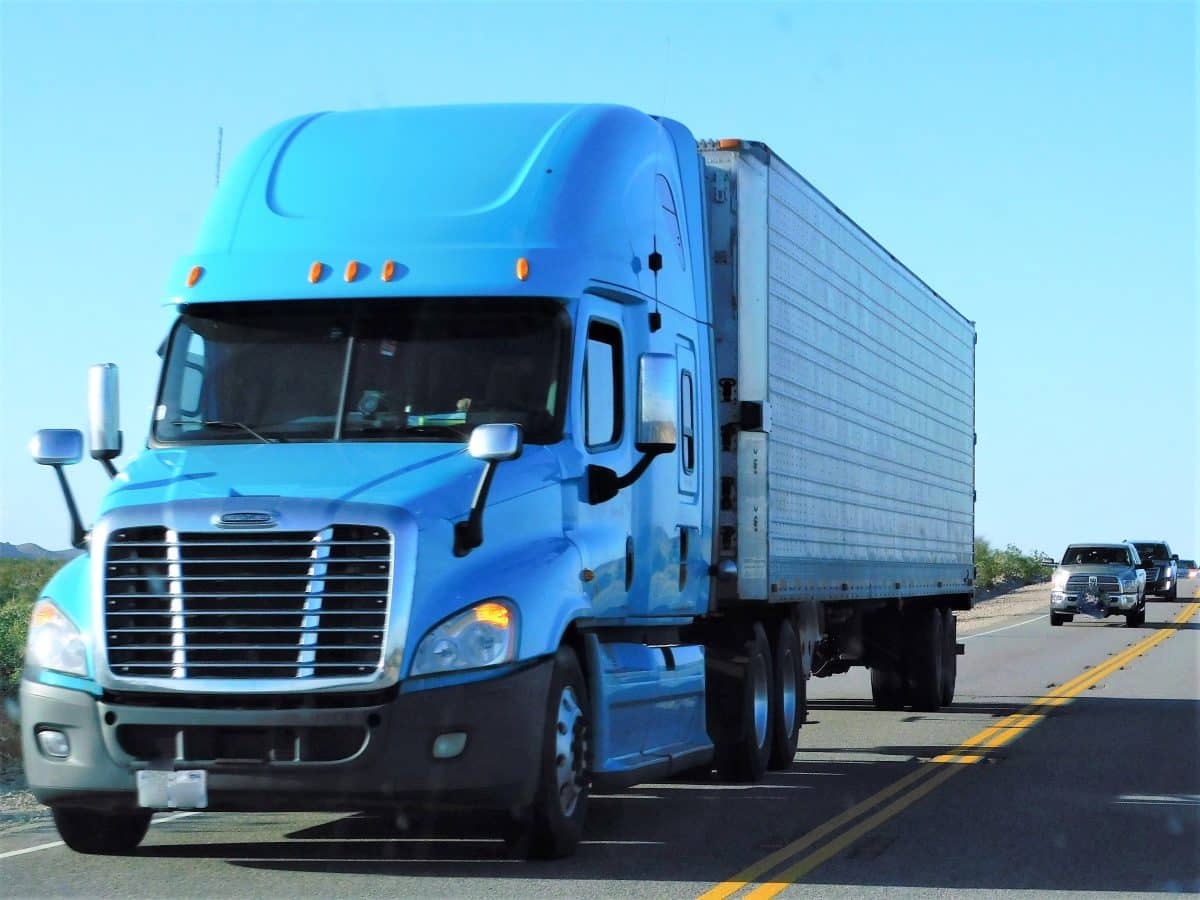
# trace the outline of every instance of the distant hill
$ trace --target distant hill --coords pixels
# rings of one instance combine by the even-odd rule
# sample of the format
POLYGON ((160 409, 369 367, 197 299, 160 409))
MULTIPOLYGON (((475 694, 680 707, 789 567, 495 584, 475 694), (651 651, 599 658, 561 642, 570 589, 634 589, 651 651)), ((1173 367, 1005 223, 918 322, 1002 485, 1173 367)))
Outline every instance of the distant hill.
POLYGON ((26 543, 15 545, 8 543, 0 542, 0 559, 69 559, 82 554, 83 550, 69 549, 54 551, 48 550, 34 543, 26 543))

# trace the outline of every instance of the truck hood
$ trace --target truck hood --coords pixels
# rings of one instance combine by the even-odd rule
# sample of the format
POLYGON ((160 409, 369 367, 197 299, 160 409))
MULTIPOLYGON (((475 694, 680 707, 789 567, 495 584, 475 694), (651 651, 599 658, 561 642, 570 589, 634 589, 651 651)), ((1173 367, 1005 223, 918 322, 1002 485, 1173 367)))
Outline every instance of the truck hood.
POLYGON ((1135 567, 1122 564, 1076 564, 1072 565, 1059 566, 1056 572, 1068 574, 1068 576, 1079 575, 1128 575, 1136 572, 1135 567))
MULTIPOLYGON (((429 517, 456 519, 466 515, 484 464, 468 455, 464 443, 346 443, 318 444, 235 444, 145 450, 116 478, 101 505, 101 514, 124 507, 192 500, 237 497, 277 497, 385 504, 405 508, 419 519, 429 517)), ((520 458, 498 466, 488 501, 489 506, 560 481, 560 465, 550 447, 527 446, 520 458)))

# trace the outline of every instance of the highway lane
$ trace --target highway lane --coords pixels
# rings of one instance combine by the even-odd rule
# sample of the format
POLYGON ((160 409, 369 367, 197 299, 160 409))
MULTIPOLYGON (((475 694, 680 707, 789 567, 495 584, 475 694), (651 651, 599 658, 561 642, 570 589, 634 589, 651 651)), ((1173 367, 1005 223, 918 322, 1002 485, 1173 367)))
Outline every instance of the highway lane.
POLYGON ((754 786, 681 780, 595 797, 588 839, 574 858, 552 864, 510 861, 484 821, 435 821, 408 835, 361 816, 203 814, 157 823, 136 856, 110 859, 77 856, 59 845, 5 858, 3 854, 55 842, 53 830, 44 821, 0 834, 0 875, 6 896, 282 896, 286 895, 563 896, 756 896, 815 892, 822 896, 860 896, 887 889, 958 896, 967 891, 1033 893, 1055 890, 1089 896, 1099 891, 1200 890, 1200 672, 1200 615, 1174 626, 1189 603, 1151 603, 1146 627, 1126 630, 1119 619, 1081 621, 1053 630, 1045 619, 970 638, 960 665, 958 703, 937 714, 873 711, 864 672, 811 682, 812 707, 793 769, 754 786), (767 865, 742 886, 734 876, 765 860, 767 865), (1032 702, 1057 691, 1060 696, 1029 713, 1032 702), (982 733, 980 747, 961 746, 982 733))

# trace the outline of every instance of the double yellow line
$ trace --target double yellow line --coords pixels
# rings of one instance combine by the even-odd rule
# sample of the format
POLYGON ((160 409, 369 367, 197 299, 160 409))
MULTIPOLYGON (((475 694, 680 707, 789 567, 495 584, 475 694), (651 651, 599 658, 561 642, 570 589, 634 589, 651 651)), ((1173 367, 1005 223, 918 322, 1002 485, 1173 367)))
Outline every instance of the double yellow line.
POLYGON ((1200 610, 1198 602, 1189 604, 1171 623, 1152 635, 1035 700, 1023 709, 969 738, 953 750, 935 757, 930 762, 941 765, 921 765, 907 775, 788 844, 757 861, 700 896, 699 900, 721 900, 734 894, 786 863, 792 863, 744 896, 748 900, 765 900, 774 896, 960 772, 963 765, 977 763, 986 758, 987 751, 1003 746, 1045 718, 1049 707, 1059 707, 1172 636, 1200 610), (861 820, 829 842, 797 859, 800 854, 864 816, 861 820))

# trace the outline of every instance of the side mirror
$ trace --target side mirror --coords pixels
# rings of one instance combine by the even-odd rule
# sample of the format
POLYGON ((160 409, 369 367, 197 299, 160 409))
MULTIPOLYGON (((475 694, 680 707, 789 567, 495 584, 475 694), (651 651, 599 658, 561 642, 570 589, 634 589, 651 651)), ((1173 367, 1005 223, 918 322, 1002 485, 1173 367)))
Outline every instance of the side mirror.
POLYGON ((635 446, 641 452, 656 455, 671 452, 675 449, 677 440, 678 389, 675 357, 669 354, 647 353, 640 356, 639 363, 639 395, 637 428, 635 446))
POLYGON ((89 434, 91 449, 91 456, 102 463, 112 477, 117 473, 110 461, 120 455, 122 448, 122 436, 119 429, 119 379, 117 365, 110 363, 92 366, 89 370, 88 390, 89 434))
POLYGON ((42 429, 37 432, 29 443, 29 449, 35 461, 40 465, 51 466, 74 465, 82 459, 83 451, 83 434, 77 429, 42 429))
POLYGON ((470 456, 486 464, 477 487, 467 519, 454 525, 454 552, 460 558, 483 543, 482 519, 487 498, 495 471, 500 462, 517 459, 523 451, 523 430, 518 424, 494 423, 476 426, 470 436, 467 450, 470 456))
POLYGON ((1172 554, 1171 559, 1175 561, 1179 561, 1179 558, 1178 554, 1172 554))
POLYGON ((589 504, 595 505, 611 499, 642 476, 655 457, 675 451, 677 443, 678 387, 675 358, 671 354, 647 353, 639 357, 638 412, 635 448, 644 455, 626 475, 618 475, 613 469, 589 464, 587 486, 589 504))
POLYGON ((81 460, 83 452, 83 434, 77 429, 42 429, 36 433, 29 443, 30 452, 36 462, 53 468, 61 488, 71 521, 72 531, 71 541, 73 546, 80 548, 86 546, 87 536, 72 493, 63 470, 63 466, 76 464, 81 460))
POLYGON ((523 450, 523 432, 519 425, 495 423, 478 425, 472 431, 468 445, 468 454, 474 458, 486 462, 499 462, 511 460, 519 457, 523 450))

